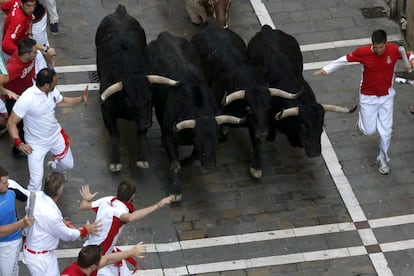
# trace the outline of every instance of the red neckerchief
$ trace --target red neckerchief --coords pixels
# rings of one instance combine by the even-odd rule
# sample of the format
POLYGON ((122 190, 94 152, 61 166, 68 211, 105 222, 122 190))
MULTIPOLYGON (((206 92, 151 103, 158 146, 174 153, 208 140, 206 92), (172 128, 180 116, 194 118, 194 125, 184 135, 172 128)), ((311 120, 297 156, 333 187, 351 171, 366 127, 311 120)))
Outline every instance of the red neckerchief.
POLYGON ((132 203, 120 200, 118 197, 114 197, 110 202, 111 202, 111 207, 112 205, 112 204, 115 200, 119 200, 120 201, 128 208, 130 214, 131 213, 134 211, 134 205, 132 203))

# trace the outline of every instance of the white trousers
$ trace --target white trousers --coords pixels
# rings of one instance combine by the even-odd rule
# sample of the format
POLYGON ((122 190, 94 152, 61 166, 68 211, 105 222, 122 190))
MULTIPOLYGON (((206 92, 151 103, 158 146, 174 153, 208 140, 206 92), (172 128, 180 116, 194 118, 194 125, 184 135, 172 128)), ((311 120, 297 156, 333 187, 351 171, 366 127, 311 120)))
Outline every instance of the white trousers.
POLYGON ((33 254, 27 251, 28 250, 23 250, 23 263, 25 263, 30 272, 31 276, 59 276, 60 274, 58 265, 57 258, 53 251, 41 254, 33 254))
POLYGON ((57 11, 56 0, 44 0, 44 2, 46 6, 48 15, 49 15, 50 24, 57 23, 59 22, 59 16, 57 11))
POLYGON ((19 268, 18 263, 19 253, 22 247, 22 239, 18 239, 14 241, 4 242, 0 242, 0 276, 18 276, 19 274, 19 268))
POLYGON ((41 20, 37 22, 32 24, 32 27, 33 39, 36 40, 37 44, 50 46, 49 44, 47 32, 47 14, 45 14, 41 20))
MULTIPOLYGON (((62 153, 65 149, 65 141, 62 135, 60 134, 51 141, 47 146, 43 145, 34 145, 29 143, 33 150, 31 154, 28 155, 28 164, 30 176, 30 180, 27 189, 33 192, 41 190, 44 171, 44 160, 48 152, 52 153, 54 155, 58 155, 62 153)), ((73 156, 69 145, 67 153, 59 158, 55 158, 53 161, 52 169, 56 171, 62 171, 72 169, 74 164, 73 156)))
POLYGON ((377 157, 377 160, 381 159, 389 162, 390 160, 388 153, 391 142, 393 122, 393 112, 394 98, 396 93, 394 89, 390 87, 388 95, 379 97, 375 96, 369 96, 360 94, 360 105, 358 126, 364 135, 371 135, 378 131, 380 137, 379 148, 379 153, 377 157))

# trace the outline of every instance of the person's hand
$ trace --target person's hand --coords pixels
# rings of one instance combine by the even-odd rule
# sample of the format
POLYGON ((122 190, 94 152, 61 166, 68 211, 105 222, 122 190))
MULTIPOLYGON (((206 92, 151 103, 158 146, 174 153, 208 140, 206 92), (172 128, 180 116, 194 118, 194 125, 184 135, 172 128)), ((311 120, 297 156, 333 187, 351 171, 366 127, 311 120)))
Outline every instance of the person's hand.
POLYGON ((87 223, 82 227, 85 227, 87 230, 89 235, 92 235, 97 233, 101 231, 102 227, 102 225, 100 221, 96 221, 90 224, 88 220, 87 223))
POLYGON ((22 143, 24 144, 19 145, 18 150, 19 150, 23 153, 27 155, 31 154, 33 150, 30 145, 26 144, 22 143))
POLYGON ((323 75, 327 75, 327 72, 325 70, 321 69, 319 70, 314 72, 313 75, 318 76, 323 75))
POLYGON ((27 215, 22 219, 25 227, 27 226, 31 227, 29 226, 32 226, 35 220, 34 218, 29 218, 27 215))
POLYGON ((130 249, 132 252, 134 257, 141 259, 144 259, 145 257, 146 256, 141 255, 147 251, 146 247, 147 246, 142 243, 144 242, 140 242, 134 246, 130 249))
POLYGON ((81 186, 81 188, 80 193, 83 199, 83 200, 90 201, 99 193, 97 192, 93 193, 93 194, 90 192, 89 185, 85 185, 81 186))
POLYGON ((82 102, 86 102, 88 101, 89 93, 88 86, 86 86, 83 92, 81 97, 82 101, 82 102))
POLYGON ((161 208, 172 203, 173 202, 175 197, 174 195, 170 195, 170 196, 164 198, 160 201, 157 204, 158 208, 161 208))
POLYGON ((50 47, 47 51, 46 54, 51 57, 52 57, 56 56, 56 52, 54 48, 50 47))
POLYGON ((3 89, 6 91, 6 95, 11 98, 15 100, 17 100, 19 97, 19 95, 10 90, 9 90, 5 88, 3 89))

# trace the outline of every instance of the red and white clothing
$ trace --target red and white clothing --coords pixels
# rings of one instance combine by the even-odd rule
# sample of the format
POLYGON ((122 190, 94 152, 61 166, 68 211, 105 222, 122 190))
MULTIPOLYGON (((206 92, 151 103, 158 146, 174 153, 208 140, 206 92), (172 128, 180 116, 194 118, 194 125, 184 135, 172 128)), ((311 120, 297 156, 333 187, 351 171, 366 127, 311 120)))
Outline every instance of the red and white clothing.
MULTIPOLYGON (((396 93, 393 87, 395 66, 398 60, 402 59, 397 45, 387 43, 383 54, 379 56, 374 53, 371 45, 363 46, 358 48, 351 53, 341 57, 322 68, 328 74, 333 72, 350 62, 359 62, 362 66, 362 78, 360 88, 360 105, 358 125, 359 129, 366 135, 373 135, 377 130, 380 137, 379 152, 376 160, 384 160, 388 163, 390 159, 388 153, 391 141, 393 121, 393 110, 394 98, 396 93)), ((414 58, 409 52, 407 56, 410 60, 414 58)))
MULTIPOLYGON (((79 266, 77 261, 76 261, 72 263, 72 264, 62 271, 61 275, 78 276, 89 276, 84 272, 83 272, 79 266)), ((91 273, 90 276, 95 276, 97 275, 97 271, 95 271, 91 273)))
POLYGON ((23 118, 26 143, 30 145, 33 149, 32 153, 28 155, 28 163, 30 178, 28 189, 30 191, 37 191, 41 190, 44 169, 43 165, 46 154, 50 152, 55 156, 54 165, 56 170, 61 171, 73 168, 73 156, 69 145, 68 138, 61 127, 55 115, 55 108, 57 104, 63 100, 63 97, 57 89, 47 94, 39 89, 35 84, 24 92, 14 105, 13 110, 18 117, 23 118))
MULTIPOLYGON (((42 191, 37 191, 35 205, 33 213, 35 220, 34 224, 28 228, 27 235, 23 251, 23 261, 27 266, 32 276, 43 276, 47 275, 54 276, 60 275, 57 258, 53 251, 58 247, 59 240, 72 241, 80 237, 80 231, 77 229, 73 229, 68 227, 64 224, 62 214, 58 207, 51 197, 47 195, 42 191)), ((29 207, 29 201, 26 206, 27 212, 29 207)))
MULTIPOLYGON (((93 210, 97 213, 96 220, 99 220, 102 224, 102 229, 99 233, 90 236, 82 246, 93 245, 101 245, 103 255, 111 254, 114 250, 119 237, 126 223, 121 221, 120 218, 122 214, 133 212, 134 208, 132 204, 121 201, 112 195, 107 197, 101 198, 91 203, 93 210)), ((132 275, 126 264, 123 260, 121 266, 111 265, 103 267, 98 271, 98 275, 132 275)))
POLYGON ((11 56, 17 49, 17 45, 22 39, 27 37, 27 33, 32 23, 33 17, 32 15, 29 16, 24 13, 20 6, 21 1, 8 1, 2 4, 1 7, 2 11, 7 15, 3 25, 3 29, 2 50, 6 55, 11 56))
POLYGON ((30 87, 34 84, 35 76, 35 60, 27 63, 22 62, 19 57, 17 50, 16 50, 7 62, 6 64, 9 77, 9 81, 3 85, 4 87, 10 90, 19 95, 21 95, 26 89, 30 87))

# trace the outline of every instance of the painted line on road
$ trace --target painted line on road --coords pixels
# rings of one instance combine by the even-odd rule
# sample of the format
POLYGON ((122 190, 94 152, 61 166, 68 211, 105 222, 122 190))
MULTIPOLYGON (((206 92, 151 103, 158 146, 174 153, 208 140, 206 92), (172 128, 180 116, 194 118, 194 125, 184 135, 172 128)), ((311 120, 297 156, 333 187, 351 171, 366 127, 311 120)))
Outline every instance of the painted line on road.
MULTIPOLYGON (((253 268, 273 266, 300 263, 316 261, 359 256, 363 256, 368 254, 366 248, 363 246, 355 246, 333 249, 322 250, 280 255, 227 261, 219 262, 215 262, 177 267, 140 270, 133 275, 158 275, 169 276, 192 275, 202 273, 208 273, 225 271, 249 269, 253 268)), ((412 249, 414 248, 414 239, 410 240, 391 242, 380 244, 381 248, 384 252, 391 252, 412 249)), ((373 254, 369 254, 373 263, 378 263, 382 264, 386 263, 382 253, 375 253, 373 254)), ((125 247, 126 249, 131 247, 125 247)), ((388 269, 386 267, 382 269, 388 269)))
MULTIPOLYGON (((257 232, 244 234, 223 236, 208 238, 188 240, 168 243, 164 243, 146 244, 148 253, 165 253, 184 250, 205 248, 210 247, 223 246, 233 244, 241 244, 292 238, 313 236, 326 234, 339 233, 357 230, 353 222, 346 222, 342 223, 338 223, 310 226, 270 231, 257 232)), ((367 220, 372 229, 381 228, 414 223, 414 215, 404 215, 400 216, 367 220)), ((59 249, 54 251, 58 258, 73 258, 77 256, 81 248, 75 248, 73 249, 59 249)), ((127 250, 132 246, 117 246, 122 250, 127 250)), ((395 250, 401 250, 398 245, 395 250)), ((409 248, 414 248, 414 245, 409 248)))
MULTIPOLYGON (((324 129, 321 136, 322 156, 336 186, 351 217, 354 222, 360 222, 365 223, 367 219, 362 208, 359 203, 346 176, 343 171, 332 145, 324 129)), ((378 275, 383 276, 393 275, 393 274, 383 253, 381 252, 368 252, 368 255, 378 275)), ((359 235, 363 243, 366 248, 373 245, 378 247, 378 242, 373 231, 369 226, 365 229, 358 229, 359 235)), ((348 45, 351 43, 360 43, 369 44, 365 40, 353 41, 348 41, 337 44, 348 45)), ((321 47, 323 45, 318 44, 309 46, 310 50, 321 47)), ((331 45, 324 45, 325 47, 329 47, 331 45)), ((251 0, 253 6, 254 1, 251 0)), ((324 67, 322 65, 318 68, 324 67)), ((336 46, 334 43, 332 46, 336 46)), ((361 224, 357 225, 361 227, 361 224)))
MULTIPOLYGON (((90 92, 91 91, 98 91, 100 87, 100 83, 83 83, 81 84, 65 84, 57 85, 58 90, 62 93, 72 92, 77 91, 83 91, 87 85, 90 92)), ((325 61, 306 63, 304 65, 304 71, 309 70, 313 70, 320 69, 332 61, 330 59, 329 61, 325 61)), ((357 65, 358 65, 358 63, 350 63, 346 66, 357 65)))
MULTIPOLYGON (((311 51, 315 51, 329 49, 339 48, 344 47, 359 46, 369 44, 371 43, 371 38, 362 38, 360 39, 342 40, 330 42, 320 43, 301 45, 300 47, 302 52, 311 51)), ((97 71, 96 64, 90 64, 88 65, 77 65, 63 66, 59 66, 53 67, 57 73, 67 73, 90 72, 97 71)), ((399 41, 404 40, 402 36, 398 34, 388 35, 388 41, 399 41)), ((331 61, 323 61, 319 62, 307 63, 308 64, 323 64, 322 66, 318 65, 317 67, 312 67, 312 69, 320 68, 331 61)), ((250 0, 256 2, 261 2, 258 0, 250 0)), ((304 71, 305 69, 305 63, 304 65, 304 71)))
POLYGON ((263 3, 262 0, 250 0, 252 6, 259 21, 262 26, 264 25, 268 25, 272 27, 273 29, 277 29, 276 28, 273 22, 267 9, 263 3))

